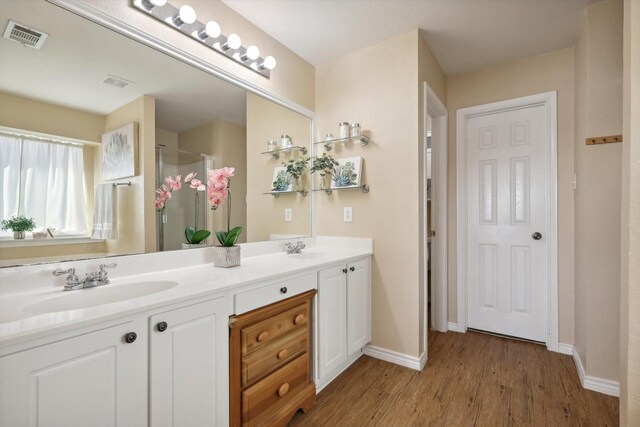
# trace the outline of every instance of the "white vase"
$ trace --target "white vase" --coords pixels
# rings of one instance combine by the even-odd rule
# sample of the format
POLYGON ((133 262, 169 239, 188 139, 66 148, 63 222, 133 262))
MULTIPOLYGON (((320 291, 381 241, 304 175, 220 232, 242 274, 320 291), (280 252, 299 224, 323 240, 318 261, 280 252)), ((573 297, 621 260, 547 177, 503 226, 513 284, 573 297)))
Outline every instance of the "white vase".
POLYGON ((196 244, 182 243, 182 249, 188 249, 201 248, 205 247, 205 243, 203 242, 196 244))
POLYGON ((230 247, 216 246, 213 247, 214 259, 214 266, 217 267, 226 268, 240 265, 240 261, 241 247, 236 245, 230 247))

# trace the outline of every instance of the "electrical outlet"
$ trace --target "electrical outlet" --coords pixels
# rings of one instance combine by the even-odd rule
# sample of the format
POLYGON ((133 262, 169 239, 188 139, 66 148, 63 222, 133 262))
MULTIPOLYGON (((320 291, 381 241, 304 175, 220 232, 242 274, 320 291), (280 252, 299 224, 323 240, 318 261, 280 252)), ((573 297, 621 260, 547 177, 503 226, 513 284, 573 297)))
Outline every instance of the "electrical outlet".
POLYGON ((284 212, 285 222, 292 222, 292 209, 290 208, 285 208, 284 212))
POLYGON ((344 207, 344 212, 343 216, 344 222, 352 222, 353 218, 352 207, 344 207))

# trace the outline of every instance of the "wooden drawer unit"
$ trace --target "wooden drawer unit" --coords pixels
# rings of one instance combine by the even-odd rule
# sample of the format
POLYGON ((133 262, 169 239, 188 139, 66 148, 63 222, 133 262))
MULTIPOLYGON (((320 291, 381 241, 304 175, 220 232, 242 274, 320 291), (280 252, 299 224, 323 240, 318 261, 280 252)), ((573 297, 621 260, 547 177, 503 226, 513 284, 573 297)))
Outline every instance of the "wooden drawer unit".
POLYGON ((311 373, 311 304, 317 291, 313 290, 231 318, 230 319, 230 412, 231 426, 265 426, 286 425, 300 408, 305 412, 315 404, 316 392, 311 373))

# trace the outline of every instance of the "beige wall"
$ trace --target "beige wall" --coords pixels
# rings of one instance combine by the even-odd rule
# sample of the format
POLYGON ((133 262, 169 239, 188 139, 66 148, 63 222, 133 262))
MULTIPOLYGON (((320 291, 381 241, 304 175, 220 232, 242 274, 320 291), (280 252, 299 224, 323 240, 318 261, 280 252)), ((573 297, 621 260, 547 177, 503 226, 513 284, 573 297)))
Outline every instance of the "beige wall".
MULTIPOLYGON (((153 202, 155 195, 155 97, 145 95, 105 116, 104 132, 112 131, 131 122, 138 122, 138 168, 136 177, 121 179, 116 182, 132 181, 132 187, 118 187, 118 240, 107 240, 107 252, 119 254, 151 252, 156 251, 156 216, 153 202)), ((100 167, 96 167, 97 176, 101 176, 100 167)))
POLYGON ((585 145, 585 138, 589 137, 620 134, 622 130, 622 38, 623 4, 618 0, 605 0, 587 8, 575 51, 575 171, 577 175, 577 189, 575 193, 575 260, 576 346, 587 375, 613 380, 617 380, 619 376, 620 260, 620 218, 621 194, 620 190, 621 144, 585 145))
MULTIPOLYGON (((0 92, 0 126, 8 127, 98 143, 100 142, 104 127, 104 116, 14 95, 0 92)), ((70 255, 84 253, 103 253, 106 249, 104 243, 86 245, 82 244, 74 245, 49 245, 41 247, 0 248, 0 259, 6 260, 13 259, 27 259, 47 256, 70 255)), ((87 188, 88 222, 90 227, 93 214, 94 157, 98 156, 97 152, 98 146, 84 145, 84 155, 85 183, 87 188)))
POLYGON ((336 192, 330 196, 317 194, 317 223, 319 235, 372 237, 375 244, 372 271, 372 344, 416 357, 420 354, 420 288, 419 275, 421 260, 419 254, 419 157, 420 127, 419 106, 421 89, 418 70, 435 70, 436 78, 430 76, 429 84, 436 86, 445 79, 435 66, 428 66, 431 59, 424 57, 425 64, 418 66, 420 38, 416 30, 373 46, 359 50, 319 66, 316 71, 316 86, 317 138, 329 132, 336 134, 338 123, 342 121, 359 122, 372 141, 365 147, 355 144, 338 147, 331 153, 336 157, 363 156, 362 182, 370 185, 371 191, 368 195, 358 191, 336 192), (343 207, 353 207, 353 223, 343 223, 343 207))
POLYGON ((270 80, 256 73, 160 22, 132 8, 130 1, 96 0, 81 0, 84 2, 140 30, 144 31, 199 58, 267 91, 290 100, 310 110, 314 110, 315 98, 314 90, 315 68, 227 6, 218 0, 192 0, 188 1, 178 0, 171 3, 177 7, 188 4, 194 7, 200 21, 214 20, 219 23, 224 34, 237 33, 241 38, 244 46, 254 44, 260 48, 261 56, 272 55, 277 59, 277 68, 272 71, 270 80))
POLYGON ((573 217, 574 210, 572 180, 573 172, 574 121, 573 48, 567 49, 515 61, 457 76, 449 76, 447 80, 447 105, 449 113, 449 174, 448 178, 449 194, 449 248, 448 252, 449 302, 449 321, 457 322, 456 239, 456 110, 468 107, 550 91, 557 91, 558 123, 558 232, 559 304, 559 341, 565 343, 574 343, 574 251, 573 240, 574 236, 573 217))
MULTIPOLYGON (((280 135, 285 134, 290 136, 294 145, 301 145, 310 149, 311 122, 308 118, 251 93, 247 93, 247 185, 250 190, 247 196, 248 228, 248 241, 270 240, 270 235, 303 236, 311 235, 311 197, 298 194, 282 194, 277 198, 262 193, 271 191, 274 168, 291 159, 296 159, 303 154, 297 151, 282 154, 279 159, 261 153, 267 151, 267 142, 273 139, 280 143, 280 135), (284 222, 284 208, 292 208, 292 222, 284 222)), ((300 179, 300 187, 309 190, 308 171, 300 179)))
MULTIPOLYGON (((231 182, 232 187, 232 210, 231 227, 242 226, 244 231, 237 242, 241 243, 246 242, 247 231, 247 215, 245 199, 247 192, 247 181, 246 128, 241 125, 217 119, 202 126, 180 133, 178 141, 179 148, 193 152, 205 154, 214 157, 213 168, 226 167, 236 167, 236 173, 231 182)), ((212 233, 216 231, 226 230, 227 220, 227 211, 226 206, 222 209, 209 212, 209 222, 212 233)), ((217 240, 213 236, 210 241, 216 245, 217 240)), ((202 181, 206 182, 205 176, 202 181)))
POLYGON ((622 214, 621 227, 622 231, 621 306, 621 353, 620 364, 621 368, 620 379, 621 388, 620 407, 620 420, 623 427, 635 426, 640 418, 640 312, 638 308, 640 304, 640 78, 640 2, 633 0, 624 0, 624 80, 623 101, 624 109, 623 118, 622 193, 622 214))

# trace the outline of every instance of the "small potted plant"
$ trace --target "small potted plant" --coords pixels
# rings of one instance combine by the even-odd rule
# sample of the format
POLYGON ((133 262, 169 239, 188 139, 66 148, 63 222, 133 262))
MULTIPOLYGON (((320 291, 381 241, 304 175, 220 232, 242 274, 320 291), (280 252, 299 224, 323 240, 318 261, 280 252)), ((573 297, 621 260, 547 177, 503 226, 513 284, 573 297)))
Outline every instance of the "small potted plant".
POLYGON ((226 231, 216 231, 215 234, 220 246, 213 246, 214 254, 214 266, 226 268, 240 265, 241 248, 236 243, 242 231, 242 227, 238 226, 231 229, 231 201, 230 178, 234 176, 235 168, 226 167, 209 171, 207 187, 208 199, 211 204, 211 210, 217 210, 227 200, 227 224, 226 231))
POLYGON ((303 175, 305 170, 307 169, 307 165, 309 161, 309 157, 305 156, 301 156, 300 158, 296 159, 292 159, 286 162, 282 162, 286 169, 286 173, 288 173, 292 179, 293 189, 296 192, 299 188, 299 178, 303 175))
MULTIPOLYGON (((188 249, 198 247, 203 247, 206 239, 210 236, 211 232, 205 229, 198 230, 199 196, 201 192, 205 192, 205 186, 200 180, 195 178, 196 173, 189 173, 184 180, 184 184, 189 184, 191 189, 195 189, 195 210, 194 227, 187 226, 184 231, 186 242, 182 244, 182 249, 188 249)), ((172 196, 172 192, 182 189, 181 175, 177 175, 175 179, 169 175, 165 180, 165 183, 155 191, 158 195, 154 203, 155 208, 160 212, 164 211, 167 202, 172 196)))
POLYGON ((26 232, 31 231, 36 228, 36 224, 33 218, 29 218, 22 215, 17 215, 19 216, 14 216, 9 219, 2 220, 1 224, 2 230, 9 230, 13 231, 14 239, 25 239, 26 232))
POLYGON ((312 163, 310 170, 311 174, 319 173, 320 177, 320 189, 325 189, 326 187, 327 176, 331 178, 335 175, 335 168, 339 163, 330 155, 324 152, 323 155, 319 157, 314 157, 312 163))

